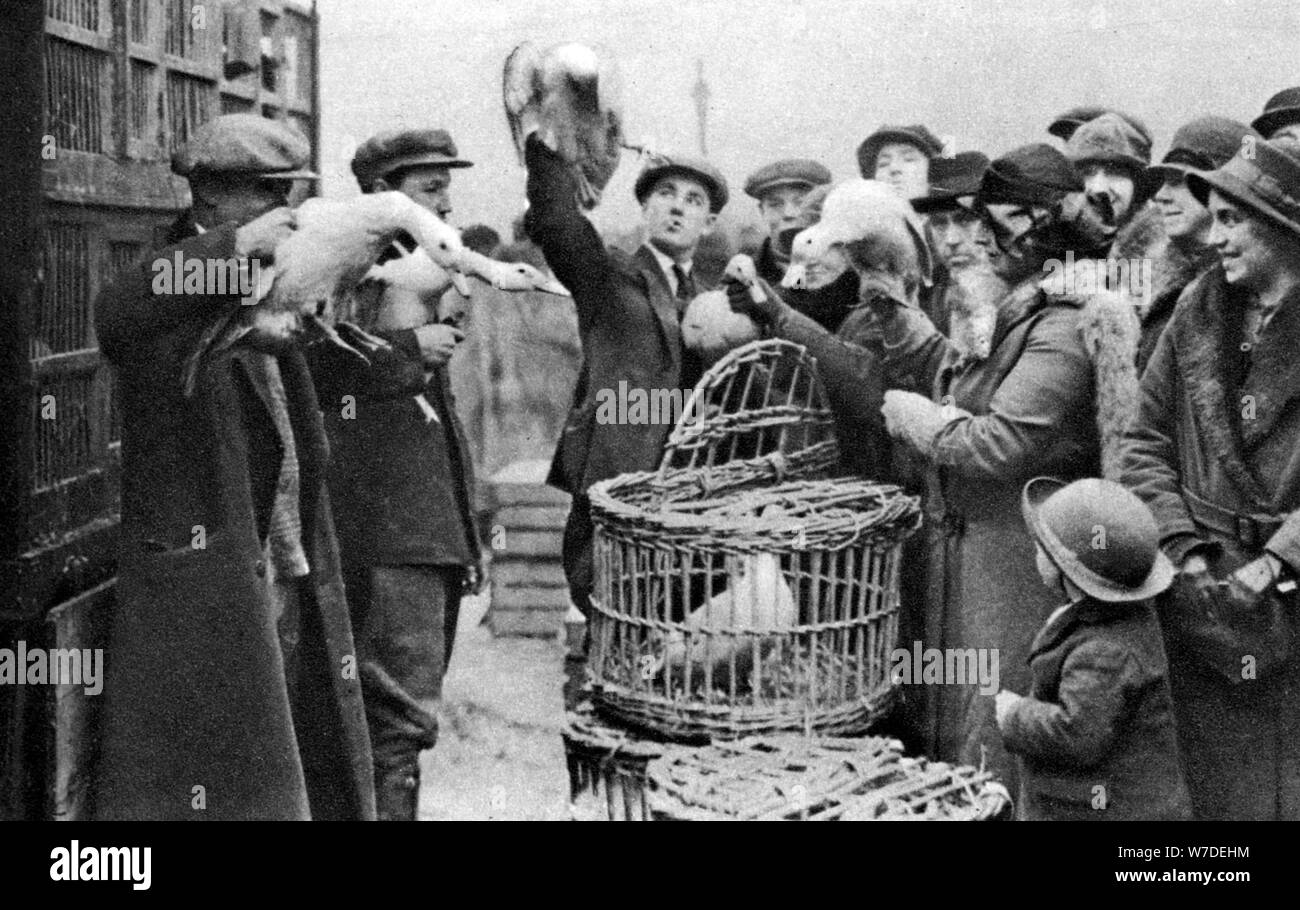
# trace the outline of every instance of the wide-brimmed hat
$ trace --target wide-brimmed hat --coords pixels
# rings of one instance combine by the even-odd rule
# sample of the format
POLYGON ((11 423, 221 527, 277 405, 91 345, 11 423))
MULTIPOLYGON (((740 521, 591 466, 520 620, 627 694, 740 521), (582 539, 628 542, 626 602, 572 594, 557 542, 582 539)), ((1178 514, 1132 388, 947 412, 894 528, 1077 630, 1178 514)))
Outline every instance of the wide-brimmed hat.
POLYGON ((1260 142, 1263 138, 1255 130, 1243 123, 1219 116, 1204 116, 1192 120, 1180 127, 1174 134, 1170 148, 1160 163, 1149 166, 1147 172, 1153 179, 1162 180, 1169 174, 1186 174, 1193 171, 1212 171, 1222 166, 1243 148, 1243 140, 1249 136, 1260 142))
POLYGON ((964 151, 949 157, 939 157, 931 160, 929 175, 929 190, 926 196, 911 200, 914 209, 919 213, 924 214, 961 207, 960 200, 966 197, 973 197, 979 190, 984 174, 990 166, 989 157, 977 151, 964 151))
POLYGON ((308 168, 311 150, 309 142, 297 130, 285 123, 252 114, 237 113, 221 115, 202 124, 188 141, 172 155, 171 165, 174 173, 189 178, 205 175, 224 175, 254 177, 264 179, 319 179, 319 175, 308 168))
POLYGON ((666 176, 683 175, 700 182, 709 194, 713 214, 720 212, 730 197, 725 177, 714 165, 701 158, 678 155, 655 155, 635 180, 634 195, 638 202, 644 204, 645 199, 659 179, 666 176))
POLYGON ((994 160, 984 172, 977 195, 977 204, 991 204, 1006 203, 1036 206, 1051 206, 1070 193, 1083 191, 1083 184, 1070 160, 1059 150, 1045 143, 1032 143, 1017 148, 994 160))
POLYGON ((457 148, 448 131, 438 128, 387 130, 370 138, 359 146, 351 162, 351 169, 360 184, 366 188, 376 179, 408 167, 423 166, 458 168, 472 167, 472 162, 460 157, 457 148))
POLYGON ((1251 126, 1266 138, 1279 128, 1300 122, 1300 87, 1293 87, 1282 90, 1275 94, 1266 102, 1263 113, 1252 122, 1251 126))
POLYGON ((928 158, 933 159, 943 153, 943 142, 921 123, 911 125, 884 125, 868 136, 856 150, 860 171, 863 177, 869 179, 874 179, 876 159, 882 146, 891 143, 904 143, 912 145, 924 153, 928 158))
POLYGON ((1159 548, 1159 529, 1149 508, 1134 494, 1116 482, 1091 477, 1067 484, 1057 478, 1039 477, 1027 482, 1022 493, 1022 511, 1027 527, 1062 573, 1088 596, 1104 602, 1129 602, 1149 599, 1168 589, 1174 578, 1174 566, 1159 548))
POLYGON ((1300 160, 1270 141, 1257 141, 1242 146, 1224 165, 1213 171, 1187 173, 1188 188, 1202 205, 1206 205, 1210 190, 1214 189, 1241 205, 1300 236, 1300 160))

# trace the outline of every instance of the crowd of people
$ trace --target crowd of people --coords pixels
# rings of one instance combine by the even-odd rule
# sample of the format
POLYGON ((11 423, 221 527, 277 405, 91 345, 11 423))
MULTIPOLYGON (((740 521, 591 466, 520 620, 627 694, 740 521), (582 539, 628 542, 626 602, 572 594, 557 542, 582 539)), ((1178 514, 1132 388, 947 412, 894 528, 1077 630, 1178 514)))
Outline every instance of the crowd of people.
MULTIPOLYGON (((1126 111, 1080 106, 1051 121, 1043 138, 996 155, 946 148, 925 125, 881 126, 857 148, 861 174, 899 200, 898 233, 849 237, 810 259, 797 256, 796 239, 849 196, 820 162, 795 158, 767 163, 743 183, 766 227, 753 287, 726 281, 731 308, 813 354, 836 416, 844 469, 920 494, 926 521, 904 550, 903 636, 939 649, 997 649, 1001 692, 991 697, 966 684, 910 685, 893 724, 918 753, 989 768, 1014 792, 1022 818, 1300 818, 1300 664, 1293 639, 1300 554, 1300 115, 1300 87, 1276 94, 1252 125, 1204 115, 1181 126, 1158 163, 1146 124, 1126 111)), ((445 371, 463 332, 439 310, 439 295, 366 281, 335 303, 339 332, 371 343, 362 361, 233 294, 157 295, 146 265, 110 285, 95 307, 98 337, 122 384, 122 545, 93 807, 101 818, 415 818, 421 753, 437 741, 436 700, 451 652, 461 594, 481 584, 483 557, 472 506, 472 470, 445 371), (205 349, 217 325, 241 323, 240 343, 205 349)), ((528 212, 515 241, 534 243, 576 306, 584 362, 548 480, 573 495, 562 555, 574 605, 590 610, 593 526, 586 492, 594 482, 657 465, 671 425, 597 421, 598 393, 615 388, 691 389, 708 363, 682 341, 681 316, 703 286, 694 259, 730 200, 727 178, 705 159, 672 155, 652 157, 634 181, 645 241, 632 254, 606 246, 581 207, 574 168, 538 136, 541 110, 523 111, 528 212)), ((193 202, 158 257, 269 258, 295 227, 288 187, 311 174, 307 143, 280 122, 227 114, 201 127, 172 163, 190 182, 193 202)), ((453 172, 470 166, 443 129, 382 132, 359 147, 351 165, 362 193, 399 192, 445 219, 453 172)), ((398 239, 384 257, 410 256, 410 237, 398 239)))

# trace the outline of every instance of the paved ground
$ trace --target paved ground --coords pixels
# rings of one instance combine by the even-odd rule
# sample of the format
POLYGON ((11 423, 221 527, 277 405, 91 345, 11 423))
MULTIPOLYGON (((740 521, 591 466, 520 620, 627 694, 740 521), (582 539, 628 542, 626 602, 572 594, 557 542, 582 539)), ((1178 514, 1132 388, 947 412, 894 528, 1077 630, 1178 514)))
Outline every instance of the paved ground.
POLYGON ((456 645, 444 687, 444 697, 439 712, 441 726, 438 746, 423 756, 420 813, 421 820, 560 820, 568 818, 567 777, 560 733, 563 722, 562 684, 563 650, 558 641, 520 638, 495 638, 480 621, 487 607, 486 595, 464 600, 456 645))

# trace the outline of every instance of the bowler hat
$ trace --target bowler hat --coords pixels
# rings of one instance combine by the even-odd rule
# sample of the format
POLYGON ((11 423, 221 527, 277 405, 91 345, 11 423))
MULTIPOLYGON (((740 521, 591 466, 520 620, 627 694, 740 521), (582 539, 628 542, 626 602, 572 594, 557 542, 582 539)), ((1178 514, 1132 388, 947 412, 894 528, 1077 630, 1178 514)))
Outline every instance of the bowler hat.
POLYGON ((1067 143, 1076 130, 1085 123, 1095 119, 1103 114, 1112 113, 1122 118, 1144 138, 1149 147, 1152 143, 1152 135, 1146 124, 1139 118, 1129 113, 1098 105, 1083 105, 1068 109, 1052 121, 1046 131, 1051 135, 1056 136, 1067 143))
POLYGON ((634 196, 642 205, 657 181, 662 177, 678 175, 685 176, 700 182, 704 186, 710 197, 711 211, 716 214, 724 207, 730 196, 725 178, 719 170, 710 163, 700 158, 675 155, 655 155, 634 182, 634 196))
POLYGON ((982 177, 976 201, 980 204, 1006 203, 1028 205, 1050 206, 1072 192, 1080 192, 1085 188, 1071 163, 1062 152, 1045 143, 1032 143, 1012 150, 991 163, 982 177))
POLYGON ((1210 190, 1214 189, 1247 208, 1296 234, 1300 234, 1300 160, 1272 141, 1256 141, 1242 146, 1228 161, 1216 170, 1204 172, 1190 172, 1187 177, 1188 188, 1202 205, 1206 205, 1210 190))
POLYGON ((1263 113, 1252 122, 1251 126, 1267 139, 1272 133, 1283 127, 1300 122, 1300 87, 1291 87, 1278 92, 1267 101, 1263 113))
POLYGON ((932 159, 942 154, 944 145, 928 128, 920 124, 912 125, 884 125, 868 136, 858 147, 857 154, 860 171, 863 177, 869 179, 874 178, 878 153, 883 146, 890 143, 906 143, 915 147, 932 159))
POLYGON ((403 168, 417 166, 434 166, 452 168, 472 167, 472 162, 460 158, 454 141, 446 130, 437 128, 417 129, 392 130, 379 133, 365 141, 356 151, 351 162, 351 169, 361 186, 367 187, 375 180, 403 168))
POLYGON ((318 179, 319 175, 308 169, 311 150, 308 141, 297 130, 285 123, 253 114, 237 113, 221 115, 200 125, 190 140, 173 154, 171 164, 173 172, 184 177, 204 175, 241 175, 253 177, 284 179, 318 179))
POLYGON ((1022 495, 1022 511, 1027 527, 1062 573, 1088 596, 1104 602, 1129 602, 1149 599, 1169 588, 1174 576, 1174 567, 1159 547, 1159 529, 1149 508, 1134 494, 1116 482, 1091 477, 1067 484, 1052 477, 1038 477, 1026 483, 1022 495))
POLYGON ((771 163, 757 170, 748 177, 744 186, 744 192, 753 198, 760 200, 766 192, 776 187, 786 185, 799 185, 812 187, 829 184, 832 178, 829 170, 819 162, 808 159, 786 159, 771 163))
POLYGON ((978 191, 984 174, 990 164, 988 157, 977 151, 965 151, 952 156, 935 158, 931 162, 929 176, 929 190, 926 196, 912 200, 913 209, 922 214, 958 208, 963 197, 974 196, 978 191))
POLYGON ((1243 147, 1243 141, 1248 135, 1259 142, 1264 138, 1243 123, 1219 116, 1205 116, 1189 121, 1175 132, 1170 148, 1160 163, 1149 167, 1147 172, 1160 180, 1172 173, 1185 174, 1191 171, 1210 171, 1222 166, 1243 147))

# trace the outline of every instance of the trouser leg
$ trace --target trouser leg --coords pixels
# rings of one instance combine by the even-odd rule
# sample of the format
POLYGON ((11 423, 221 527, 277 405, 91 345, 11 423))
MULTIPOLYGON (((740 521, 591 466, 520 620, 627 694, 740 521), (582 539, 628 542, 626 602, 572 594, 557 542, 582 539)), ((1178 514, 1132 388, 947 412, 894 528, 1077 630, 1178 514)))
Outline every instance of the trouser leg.
POLYGON ((427 711, 375 662, 363 660, 359 666, 375 769, 377 818, 381 820, 417 820, 420 773, 419 752, 436 744, 438 729, 437 717, 427 711))

